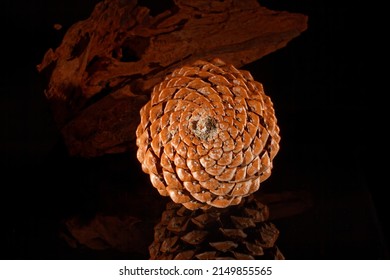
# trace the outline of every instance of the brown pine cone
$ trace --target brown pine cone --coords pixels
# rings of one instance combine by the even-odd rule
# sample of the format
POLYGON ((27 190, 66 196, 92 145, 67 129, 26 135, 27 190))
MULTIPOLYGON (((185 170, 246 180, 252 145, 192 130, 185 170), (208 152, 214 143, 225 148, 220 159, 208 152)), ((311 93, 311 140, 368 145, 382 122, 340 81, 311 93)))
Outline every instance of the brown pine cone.
POLYGON ((210 61, 197 61, 189 66, 185 66, 174 71, 162 82, 154 87, 150 101, 140 110, 141 120, 136 132, 138 149, 137 158, 141 162, 143 171, 149 174, 153 186, 164 196, 170 196, 174 202, 183 204, 187 208, 193 210, 200 208, 206 209, 212 206, 222 208, 239 204, 242 198, 258 190, 261 183, 271 175, 272 162, 279 149, 280 136, 273 105, 269 97, 265 95, 262 84, 254 80, 248 71, 239 70, 219 59, 214 59, 210 61))
POLYGON ((194 211, 189 210, 182 205, 169 202, 160 222, 154 227, 154 241, 149 247, 150 259, 154 260, 159 259, 277 259, 284 259, 283 255, 275 244, 279 234, 279 230, 271 223, 267 221, 269 214, 268 207, 249 196, 243 199, 240 204, 226 208, 213 208, 206 210, 199 209, 194 211))

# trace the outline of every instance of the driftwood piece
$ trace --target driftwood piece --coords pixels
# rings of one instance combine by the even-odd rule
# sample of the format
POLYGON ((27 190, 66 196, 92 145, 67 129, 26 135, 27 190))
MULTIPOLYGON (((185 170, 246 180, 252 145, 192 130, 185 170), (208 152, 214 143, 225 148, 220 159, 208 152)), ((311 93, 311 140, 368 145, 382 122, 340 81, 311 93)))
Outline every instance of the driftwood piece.
POLYGON ((300 14, 270 10, 259 5, 256 0, 231 0, 215 1, 199 0, 193 1, 175 0, 174 5, 156 16, 151 16, 148 8, 139 6, 136 0, 105 0, 97 4, 89 18, 78 22, 69 28, 58 48, 48 50, 41 63, 37 67, 38 71, 47 75, 48 79, 45 94, 50 103, 56 123, 61 131, 71 155, 93 157, 108 153, 122 152, 134 147, 135 129, 139 121, 138 111, 147 102, 152 87, 163 79, 167 73, 178 67, 198 59, 208 59, 217 57, 239 68, 283 47, 307 28, 307 16, 300 14))

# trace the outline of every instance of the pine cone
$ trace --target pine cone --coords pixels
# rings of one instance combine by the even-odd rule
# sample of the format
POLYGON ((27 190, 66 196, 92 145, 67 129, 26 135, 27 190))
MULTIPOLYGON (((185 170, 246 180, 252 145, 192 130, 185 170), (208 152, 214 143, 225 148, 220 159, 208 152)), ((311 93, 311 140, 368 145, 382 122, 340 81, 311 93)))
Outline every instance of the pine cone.
POLYGON ((264 92, 261 84, 253 79, 248 71, 239 70, 219 59, 208 61, 197 61, 190 66, 185 66, 174 71, 162 82, 154 87, 150 101, 140 110, 141 120, 136 132, 138 149, 137 158, 141 162, 143 171, 149 174, 153 186, 164 196, 170 196, 174 202, 183 204, 187 208, 193 210, 200 208, 207 209, 212 206, 222 208, 239 204, 242 198, 251 194, 258 190, 261 183, 271 175, 272 162, 279 149, 279 129, 271 100, 264 92))
POLYGON ((226 208, 213 208, 206 210, 199 209, 194 211, 189 210, 182 205, 169 202, 165 212, 163 212, 161 220, 154 228, 154 241, 149 247, 150 259, 243 259, 284 259, 283 255, 275 244, 279 234, 278 229, 271 223, 267 221, 269 214, 268 207, 254 199, 252 195, 243 199, 240 204, 226 208))

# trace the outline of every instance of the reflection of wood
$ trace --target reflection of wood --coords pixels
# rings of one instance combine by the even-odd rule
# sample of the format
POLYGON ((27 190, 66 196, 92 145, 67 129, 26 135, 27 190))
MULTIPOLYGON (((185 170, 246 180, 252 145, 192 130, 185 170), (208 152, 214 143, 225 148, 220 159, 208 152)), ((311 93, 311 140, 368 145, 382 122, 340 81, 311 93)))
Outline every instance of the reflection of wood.
POLYGON ((75 249, 80 248, 88 248, 92 250, 110 250, 125 253, 139 254, 147 256, 148 254, 148 246, 153 240, 153 229, 154 223, 142 221, 132 216, 127 216, 120 218, 116 216, 110 216, 97 214, 94 218, 87 223, 83 223, 76 218, 67 219, 64 223, 65 228, 60 234, 63 239, 67 242, 69 246, 75 249))
MULTIPOLYGON (((72 248, 79 250, 87 248, 95 258, 100 252, 104 255, 110 251, 124 254, 128 257, 135 256, 148 258, 149 254, 148 247, 152 244, 154 235, 153 227, 160 222, 160 218, 165 216, 163 213, 172 202, 168 199, 163 198, 156 193, 156 195, 144 195, 122 192, 115 196, 108 193, 102 194, 102 199, 108 199, 105 207, 105 211, 96 213, 93 217, 88 219, 75 217, 71 217, 63 221, 63 228, 60 234, 61 238, 72 248), (109 207, 112 211, 107 211, 109 207)), ((276 220, 286 218, 292 218, 293 216, 305 213, 313 207, 313 202, 310 193, 303 191, 286 191, 275 193, 266 193, 256 192, 254 196, 256 200, 266 204, 267 207, 261 208, 262 215, 256 217, 260 218, 259 222, 268 221, 278 223, 276 220)), ((208 211, 217 212, 226 217, 230 216, 241 217, 242 213, 237 210, 241 208, 237 206, 232 206, 224 209, 214 208, 208 211)), ((220 235, 219 229, 220 225, 215 228, 215 224, 210 223, 205 229, 213 233, 213 238, 220 235)), ((250 209, 255 210, 253 207, 259 207, 258 204, 250 203, 245 206, 250 209)), ((274 235, 272 231, 270 242, 274 243, 279 235, 274 235)), ((187 210, 181 214, 189 215, 190 211, 187 210)), ((198 210, 191 215, 198 215, 201 210, 198 210)), ((252 215, 256 212, 250 211, 252 215)), ((181 207, 178 203, 177 207, 181 207)), ((221 239, 220 242, 226 239, 221 239)))
POLYGON ((273 193, 263 193, 260 191, 254 194, 255 198, 268 206, 270 210, 270 220, 275 220, 284 218, 288 218, 305 212, 312 208, 314 203, 313 198, 311 194, 305 191, 288 191, 273 193))
POLYGON ((45 93, 52 106, 54 116, 72 155, 95 156, 107 153, 126 151, 134 143, 136 126, 139 120, 138 111, 147 100, 151 88, 173 69, 200 58, 206 59, 214 57, 218 57, 238 67, 254 61, 284 46, 307 28, 307 17, 300 14, 272 11, 260 6, 256 0, 193 1, 175 0, 175 6, 156 16, 151 16, 148 9, 137 5, 136 0, 106 0, 97 4, 90 17, 73 25, 64 37, 61 45, 56 50, 49 49, 38 67, 39 71, 47 74, 49 78, 45 93))

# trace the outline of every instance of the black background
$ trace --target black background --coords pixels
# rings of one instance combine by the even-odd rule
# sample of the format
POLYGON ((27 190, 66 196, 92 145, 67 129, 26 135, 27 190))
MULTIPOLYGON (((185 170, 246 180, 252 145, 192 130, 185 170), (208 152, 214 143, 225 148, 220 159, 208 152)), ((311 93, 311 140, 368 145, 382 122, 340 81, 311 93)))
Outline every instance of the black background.
MULTIPOLYGON (((282 136, 281 149, 275 160, 273 173, 263 186, 269 191, 306 191, 312 195, 314 206, 304 213, 276 221, 281 232, 280 247, 287 259, 388 259, 389 228, 385 190, 389 186, 378 179, 382 163, 376 162, 375 154, 385 159, 380 139, 384 131, 376 126, 382 116, 372 82, 368 77, 377 70, 372 65, 378 37, 373 35, 372 13, 366 4, 355 3, 351 6, 340 1, 282 1, 260 0, 261 4, 271 9, 302 13, 309 16, 308 29, 285 47, 245 67, 263 84, 266 92, 273 100, 282 136)), ((58 46, 64 33, 72 24, 89 16, 97 0, 80 1, 72 0, 64 1, 26 0, 18 1, 2 0, 2 69, 0 77, 0 146, 2 219, 0 223, 3 243, 0 256, 4 259, 40 259, 95 258, 94 253, 81 255, 71 250, 58 236, 58 227, 61 220, 76 213, 92 215, 99 206, 96 189, 99 179, 109 180, 114 177, 122 185, 131 184, 122 165, 115 163, 128 160, 128 155, 118 155, 89 160, 69 157, 53 122, 49 108, 43 95, 43 83, 35 68, 48 48, 58 46), (53 29, 55 22, 64 26, 60 32, 53 29)), ((153 13, 159 13, 168 1, 139 1, 151 8, 153 13)))

